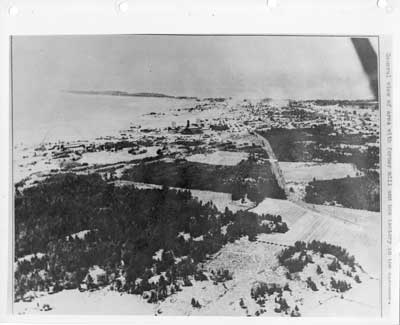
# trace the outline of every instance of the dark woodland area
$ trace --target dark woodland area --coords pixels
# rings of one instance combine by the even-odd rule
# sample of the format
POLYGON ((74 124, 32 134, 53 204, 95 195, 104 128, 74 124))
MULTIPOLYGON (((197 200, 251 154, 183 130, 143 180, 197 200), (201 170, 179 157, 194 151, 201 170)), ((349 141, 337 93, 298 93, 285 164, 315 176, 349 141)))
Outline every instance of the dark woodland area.
MULTIPOLYGON (((86 277, 90 266, 97 265, 106 271, 102 285, 112 284, 115 289, 132 293, 140 293, 151 290, 149 302, 153 302, 175 292, 182 285, 191 285, 189 276, 193 276, 197 279, 208 279, 197 265, 216 252, 224 245, 243 236, 248 236, 249 240, 255 240, 258 233, 285 232, 289 229, 280 216, 266 215, 260 216, 254 213, 245 211, 232 212, 227 208, 221 213, 212 203, 200 202, 193 198, 188 190, 182 191, 170 190, 166 186, 161 189, 142 190, 132 186, 118 187, 106 182, 97 174, 88 175, 60 174, 21 192, 17 191, 15 199, 16 258, 38 252, 44 253, 43 258, 33 257, 31 261, 17 262, 15 274, 15 299, 19 300, 28 290, 41 290, 55 292, 63 289, 79 288, 84 278, 89 287, 94 287, 86 277), (165 271, 157 286, 148 282, 149 278, 165 271), (90 230, 83 239, 70 235, 83 230, 90 230), (162 257, 154 261, 153 254, 163 248, 162 257), (193 238, 203 235, 203 240, 194 242, 193 238), (190 234, 190 239, 185 239, 180 233, 190 234), (226 226, 226 232, 221 231, 222 226, 226 226)), ((223 270, 213 275, 213 281, 222 281, 231 276, 223 270)))
POLYGON ((319 204, 331 203, 332 204, 337 203, 349 208, 376 211, 380 211, 379 174, 376 172, 368 172, 365 176, 357 177, 348 177, 339 179, 327 180, 317 180, 310 182, 306 189, 305 201, 310 203, 319 204))
POLYGON ((126 180, 184 188, 215 191, 220 192, 231 193, 233 201, 243 198, 247 193, 247 197, 254 202, 259 203, 266 197, 285 199, 286 197, 284 190, 279 186, 273 173, 272 173, 270 164, 266 161, 259 163, 249 158, 248 160, 244 160, 235 166, 224 166, 190 162, 184 160, 173 162, 158 161, 151 163, 143 163, 132 167, 126 170, 122 178, 126 180))

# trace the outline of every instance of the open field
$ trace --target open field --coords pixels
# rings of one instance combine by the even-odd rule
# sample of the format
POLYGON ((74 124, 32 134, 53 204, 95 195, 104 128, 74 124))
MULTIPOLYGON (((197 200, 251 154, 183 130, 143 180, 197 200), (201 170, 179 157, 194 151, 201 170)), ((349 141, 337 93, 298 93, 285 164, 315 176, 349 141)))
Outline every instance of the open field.
POLYGON ((217 165, 232 166, 237 165, 240 161, 248 159, 248 155, 244 152, 237 152, 221 151, 217 151, 207 154, 197 154, 187 157, 186 159, 191 162, 205 163, 210 164, 217 165))
POLYGON ((353 177, 358 176, 359 172, 355 166, 349 163, 324 163, 302 162, 286 162, 282 161, 278 163, 282 170, 284 177, 287 182, 311 182, 314 178, 318 180, 327 180, 332 179, 343 178, 348 176, 353 177))
POLYGON ((109 288, 105 288, 100 290, 92 292, 81 292, 77 289, 65 290, 52 295, 45 293, 31 302, 19 302, 14 304, 14 314, 38 314, 43 313, 42 306, 47 304, 54 309, 45 312, 48 314, 111 314, 115 315, 122 314, 153 315, 155 307, 147 302, 138 295, 122 294, 118 292, 109 290, 109 288))
POLYGON ((126 162, 138 159, 142 159, 150 157, 154 157, 157 156, 157 151, 160 147, 154 146, 146 148, 147 152, 142 154, 137 154, 135 155, 128 152, 130 148, 125 148, 119 151, 113 152, 109 151, 105 151, 93 152, 84 153, 79 161, 81 163, 86 163, 90 165, 95 165, 114 164, 122 162, 126 162))
POLYGON ((365 212, 365 217, 362 217, 364 211, 341 208, 309 205, 301 202, 297 203, 284 200, 278 200, 267 198, 251 211, 258 213, 265 213, 280 214, 288 225, 289 231, 283 235, 281 234, 263 234, 258 237, 264 240, 287 245, 293 245, 295 241, 307 241, 317 240, 324 241, 344 247, 353 254, 365 270, 374 277, 379 277, 380 263, 380 232, 378 231, 380 223, 380 214, 375 212, 365 212))

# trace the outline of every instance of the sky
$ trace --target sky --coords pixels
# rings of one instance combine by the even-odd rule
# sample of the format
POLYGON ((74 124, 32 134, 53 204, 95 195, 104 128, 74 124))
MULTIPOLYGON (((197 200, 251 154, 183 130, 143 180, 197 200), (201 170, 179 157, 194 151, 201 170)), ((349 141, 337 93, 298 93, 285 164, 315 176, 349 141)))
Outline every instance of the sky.
MULTIPOLYGON (((368 80, 350 38, 346 37, 247 36, 201 36, 89 35, 87 36, 15 36, 12 42, 13 94, 14 110, 21 113, 27 112, 34 114, 40 111, 40 107, 56 105, 60 94, 66 90, 116 90, 134 92, 156 92, 174 95, 181 95, 205 97, 262 97, 304 99, 373 99, 368 80)), ((376 49, 376 39, 372 43, 376 49)))

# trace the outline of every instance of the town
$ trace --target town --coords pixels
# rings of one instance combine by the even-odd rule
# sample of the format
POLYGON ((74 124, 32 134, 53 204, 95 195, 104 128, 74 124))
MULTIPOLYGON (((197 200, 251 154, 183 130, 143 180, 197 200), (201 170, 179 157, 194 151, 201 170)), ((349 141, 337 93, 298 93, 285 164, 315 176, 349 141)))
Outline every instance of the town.
MULTIPOLYGON (((235 157, 239 160, 249 154, 254 154, 261 159, 268 159, 267 153, 263 150, 259 139, 254 134, 276 130, 302 130, 319 126, 325 127, 332 131, 328 135, 335 140, 317 149, 322 152, 340 152, 342 158, 351 156, 355 152, 361 155, 376 151, 379 147, 379 126, 377 122, 379 111, 376 102, 369 101, 341 103, 337 102, 318 105, 319 101, 275 101, 271 99, 234 101, 230 99, 219 100, 205 99, 193 107, 161 114, 154 112, 148 114, 147 125, 139 125, 132 123, 128 129, 122 130, 115 136, 107 136, 74 142, 59 141, 54 143, 43 143, 33 149, 16 145, 16 151, 22 158, 15 167, 15 183, 29 185, 34 181, 53 173, 71 171, 88 172, 101 171, 107 166, 117 174, 131 163, 137 163, 142 160, 177 159, 201 159, 202 155, 208 155, 208 159, 217 158, 221 164, 235 157), (161 127, 153 127, 159 123, 161 127)), ((306 161, 329 163, 342 162, 335 157, 330 160, 312 157, 306 161)), ((375 154, 375 164, 367 170, 378 170, 378 154, 375 154)), ((305 146, 313 142, 311 138, 302 141, 305 146)))

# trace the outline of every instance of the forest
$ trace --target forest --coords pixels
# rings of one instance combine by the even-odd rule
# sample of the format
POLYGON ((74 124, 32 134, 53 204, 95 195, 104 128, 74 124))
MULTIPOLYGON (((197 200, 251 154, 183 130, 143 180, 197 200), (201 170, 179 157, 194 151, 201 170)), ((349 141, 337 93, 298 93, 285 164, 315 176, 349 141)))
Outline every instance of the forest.
POLYGON ((375 172, 367 172, 364 176, 358 177, 351 177, 329 180, 314 180, 307 185, 306 190, 305 201, 310 203, 319 204, 329 203, 334 204, 336 203, 348 208, 359 209, 374 211, 380 211, 380 195, 379 191, 380 187, 379 173, 375 172))
POLYGON ((233 276, 226 270, 220 270, 208 275, 198 266, 224 245, 246 235, 249 240, 255 240, 258 233, 285 232, 289 229, 278 215, 259 215, 246 211, 231 212, 227 207, 222 213, 210 202, 202 202, 192 197, 189 190, 175 191, 165 186, 161 189, 139 189, 132 186, 117 187, 104 181, 99 174, 79 175, 70 173, 53 176, 34 186, 15 193, 15 253, 16 257, 15 276, 15 300, 21 300, 27 292, 39 290, 53 293, 65 289, 82 288, 82 283, 86 282, 86 288, 93 289, 99 284, 87 274, 91 267, 97 266, 105 271, 101 285, 109 285, 116 290, 137 294, 145 294, 149 302, 155 302, 179 290, 183 286, 190 286, 193 280, 212 280, 216 283, 228 280, 233 276), (29 254, 34 254, 30 260, 22 259, 29 254), (84 236, 74 235, 85 230, 84 236), (157 252, 162 252, 158 258, 153 258, 157 252))
POLYGON ((207 190, 219 192, 232 193, 232 200, 238 200, 245 197, 246 193, 248 198, 254 202, 259 203, 266 197, 281 199, 286 199, 285 191, 279 186, 268 161, 261 163, 249 158, 250 159, 241 161, 238 165, 232 166, 213 165, 182 160, 178 160, 173 162, 160 161, 149 163, 142 163, 132 167, 124 172, 122 179, 126 180, 184 188, 192 189, 207 190))

